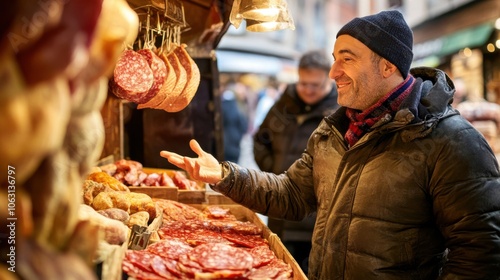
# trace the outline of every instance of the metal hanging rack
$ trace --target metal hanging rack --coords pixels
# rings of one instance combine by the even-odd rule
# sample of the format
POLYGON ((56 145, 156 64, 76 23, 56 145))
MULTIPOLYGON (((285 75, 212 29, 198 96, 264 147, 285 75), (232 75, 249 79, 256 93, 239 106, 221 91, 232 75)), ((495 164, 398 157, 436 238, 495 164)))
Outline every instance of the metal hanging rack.
POLYGON ((166 50, 166 51, 171 50, 171 44, 180 45, 182 32, 190 30, 190 28, 185 19, 184 7, 181 1, 177 0, 129 0, 128 2, 139 17, 139 35, 136 43, 138 44, 139 48, 147 48, 154 49, 158 47, 161 51, 166 50), (162 40, 158 46, 157 42, 158 40, 162 40))

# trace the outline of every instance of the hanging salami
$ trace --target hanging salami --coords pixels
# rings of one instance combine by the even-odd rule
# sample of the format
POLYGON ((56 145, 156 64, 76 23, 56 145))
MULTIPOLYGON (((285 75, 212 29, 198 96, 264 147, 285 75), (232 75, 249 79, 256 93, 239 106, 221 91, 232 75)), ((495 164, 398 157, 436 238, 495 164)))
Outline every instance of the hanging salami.
POLYGON ((137 51, 140 54, 145 58, 149 65, 153 73, 153 83, 149 90, 141 97, 138 103, 145 103, 151 100, 155 96, 156 96, 163 85, 165 81, 167 75, 167 71, 166 66, 162 59, 157 56, 152 50, 148 49, 144 49, 137 51))
POLYGON ((143 99, 145 94, 149 91, 153 84, 154 80, 153 72, 146 59, 140 54, 133 50, 125 50, 119 58, 113 73, 113 76, 110 80, 111 91, 120 98, 139 103, 143 99))

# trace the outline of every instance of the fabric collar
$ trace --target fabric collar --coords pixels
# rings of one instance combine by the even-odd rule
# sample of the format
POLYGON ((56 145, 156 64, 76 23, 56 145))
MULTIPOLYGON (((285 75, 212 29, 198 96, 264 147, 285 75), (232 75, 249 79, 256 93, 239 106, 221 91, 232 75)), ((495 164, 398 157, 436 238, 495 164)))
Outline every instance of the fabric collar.
POLYGON ((346 115, 350 121, 349 128, 344 137, 349 147, 351 147, 365 134, 370 131, 373 125, 389 113, 392 117, 397 111, 402 102, 407 98, 411 91, 415 82, 415 78, 411 75, 408 75, 404 81, 393 90, 380 99, 379 101, 364 111, 359 112, 358 110, 347 108, 346 115))

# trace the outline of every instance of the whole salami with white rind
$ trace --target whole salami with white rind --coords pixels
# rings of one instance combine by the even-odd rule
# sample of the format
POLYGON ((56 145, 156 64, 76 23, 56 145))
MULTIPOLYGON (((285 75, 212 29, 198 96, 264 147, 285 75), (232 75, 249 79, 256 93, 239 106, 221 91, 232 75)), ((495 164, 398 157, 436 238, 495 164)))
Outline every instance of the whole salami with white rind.
POLYGON ((133 50, 126 50, 121 54, 115 67, 112 79, 110 80, 112 91, 115 95, 123 99, 138 103, 151 88, 153 84, 154 80, 153 70, 152 70, 147 61, 142 55, 133 50))

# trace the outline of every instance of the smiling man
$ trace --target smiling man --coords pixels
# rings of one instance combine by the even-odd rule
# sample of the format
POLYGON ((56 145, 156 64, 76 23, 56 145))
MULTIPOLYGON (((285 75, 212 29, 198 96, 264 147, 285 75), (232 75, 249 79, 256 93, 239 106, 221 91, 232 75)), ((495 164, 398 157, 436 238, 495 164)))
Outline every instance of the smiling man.
POLYGON ((333 114, 325 118, 312 134, 303 155, 281 175, 246 169, 229 162, 218 162, 213 156, 204 152, 194 140, 190 143, 198 158, 187 158, 164 150, 161 155, 177 166, 186 170, 195 179, 210 183, 213 189, 224 194, 255 211, 275 218, 300 220, 313 213, 317 214, 312 240, 308 275, 309 279, 500 279, 500 173, 494 154, 481 134, 455 110, 451 106, 454 90, 453 83, 443 71, 430 68, 411 68, 413 33, 398 11, 385 11, 374 15, 353 19, 339 31, 333 52, 335 60, 328 75, 337 82, 340 108, 333 114))

